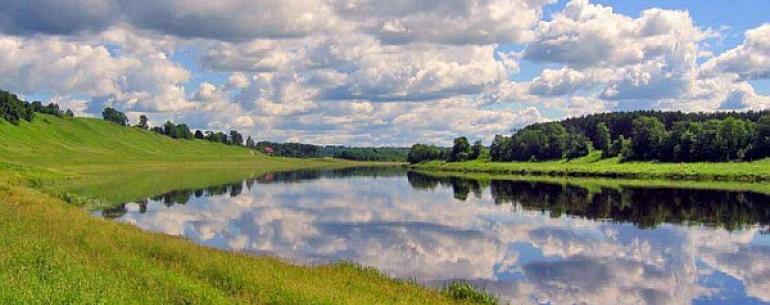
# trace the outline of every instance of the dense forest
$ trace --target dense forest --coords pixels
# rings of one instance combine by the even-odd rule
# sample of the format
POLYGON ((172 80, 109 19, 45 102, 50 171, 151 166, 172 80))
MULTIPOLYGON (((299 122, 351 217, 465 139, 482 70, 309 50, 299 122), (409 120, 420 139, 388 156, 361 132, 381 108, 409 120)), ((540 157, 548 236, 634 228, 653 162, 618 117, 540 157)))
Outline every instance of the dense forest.
MULTIPOLYGON (((756 112, 685 113, 681 112, 637 111, 632 112, 604 113, 566 119, 561 121, 533 124, 517 131, 511 136, 496 135, 489 148, 488 160, 501 162, 518 161, 537 161, 578 158, 588 155, 592 149, 602 151, 602 158, 619 157, 624 161, 633 160, 671 162, 689 162, 704 161, 708 162, 747 161, 770 157, 770 111, 756 112)), ((462 161, 484 158, 484 148, 478 141, 471 147, 466 137, 458 137, 450 150, 417 143, 410 149, 408 161, 414 163, 431 160, 462 161)))

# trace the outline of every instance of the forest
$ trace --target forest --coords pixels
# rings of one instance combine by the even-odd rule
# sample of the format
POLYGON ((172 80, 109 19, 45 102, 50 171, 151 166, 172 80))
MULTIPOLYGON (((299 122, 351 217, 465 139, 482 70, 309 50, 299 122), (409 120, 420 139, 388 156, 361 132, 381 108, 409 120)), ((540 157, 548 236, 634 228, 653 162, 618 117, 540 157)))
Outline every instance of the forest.
POLYGON ((533 124, 516 131, 510 136, 497 135, 487 150, 478 140, 472 147, 465 136, 456 138, 451 149, 422 144, 413 144, 408 156, 408 162, 415 163, 432 160, 444 160, 450 162, 472 160, 481 158, 499 162, 522 161, 538 161, 579 158, 588 155, 591 150, 601 151, 603 158, 620 157, 622 161, 702 162, 752 161, 770 156, 770 112, 738 112, 694 113, 651 111, 635 111, 597 114, 551 122, 533 124))

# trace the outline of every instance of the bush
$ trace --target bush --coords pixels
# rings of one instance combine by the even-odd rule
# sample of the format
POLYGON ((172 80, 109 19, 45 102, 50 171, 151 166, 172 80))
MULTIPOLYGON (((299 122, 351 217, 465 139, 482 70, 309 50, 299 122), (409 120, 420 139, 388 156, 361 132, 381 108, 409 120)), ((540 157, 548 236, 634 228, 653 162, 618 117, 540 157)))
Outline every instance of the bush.
POLYGON ((444 290, 444 294, 457 301, 483 305, 499 305, 499 300, 491 294, 477 290, 476 288, 465 282, 457 282, 457 281, 449 284, 444 290))

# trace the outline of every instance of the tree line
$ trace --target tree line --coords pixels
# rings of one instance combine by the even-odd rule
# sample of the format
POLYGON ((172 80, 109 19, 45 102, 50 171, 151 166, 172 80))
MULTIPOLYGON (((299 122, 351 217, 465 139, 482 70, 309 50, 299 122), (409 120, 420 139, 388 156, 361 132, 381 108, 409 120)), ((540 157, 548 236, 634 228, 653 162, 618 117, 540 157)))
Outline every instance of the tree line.
POLYGON ((272 150, 272 154, 278 156, 301 158, 315 158, 330 157, 342 159, 361 161, 384 161, 401 162, 405 161, 409 150, 408 148, 394 147, 355 147, 332 145, 325 145, 327 146, 299 143, 281 143, 266 141, 261 141, 256 143, 256 149, 264 152, 268 149, 272 150))
POLYGON ((551 216, 558 218, 565 214, 592 219, 612 220, 622 222, 629 222, 644 228, 651 228, 664 223, 678 223, 701 224, 733 230, 743 229, 747 226, 759 225, 766 228, 770 223, 770 196, 760 193, 733 191, 665 188, 634 187, 589 189, 581 186, 553 183, 510 180, 479 180, 460 177, 432 176, 414 172, 407 172, 408 183, 416 190, 433 190, 440 187, 451 188, 456 199, 465 201, 471 195, 480 199, 485 189, 489 189, 492 198, 497 205, 516 204, 527 210, 546 212, 551 216))
MULTIPOLYGON (((230 145, 244 145, 251 149, 277 156, 300 158, 312 158, 331 157, 350 160, 367 161, 405 161, 409 148, 385 147, 358 147, 336 146, 323 146, 299 143, 280 143, 265 141, 256 142, 249 135, 246 139, 239 131, 232 130, 227 133, 219 131, 206 131, 198 130, 192 131, 185 123, 175 123, 168 121, 160 126, 150 127, 146 115, 141 115, 135 127, 152 131, 176 139, 198 139, 230 145)), ((103 119, 123 126, 129 126, 129 121, 125 114, 110 107, 106 107, 102 113, 103 119)))
POLYGON ((61 117, 73 117, 74 113, 69 109, 62 111, 57 104, 53 103, 44 106, 40 101, 31 102, 27 102, 21 99, 16 95, 6 91, 0 90, 0 118, 11 123, 11 124, 18 125, 20 121, 24 121, 31 122, 36 113, 40 113, 53 115, 61 117))
MULTIPOLYGON (((253 148, 253 141, 250 136, 245 144, 243 135, 236 130, 232 130, 228 133, 217 131, 206 131, 198 130, 192 131, 186 123, 175 123, 167 120, 163 125, 150 127, 148 118, 144 115, 140 115, 139 121, 134 127, 150 131, 176 139, 190 140, 195 139, 203 140, 220 143, 228 145, 243 145, 252 142, 251 148, 253 148)), ((107 106, 102 112, 102 116, 105 121, 112 122, 121 126, 130 126, 127 116, 123 113, 113 108, 107 106)))
MULTIPOLYGON (((579 158, 588 155, 591 150, 600 150, 603 158, 619 157, 624 161, 633 160, 671 162, 705 162, 747 161, 770 157, 770 112, 720 113, 692 113, 649 111, 606 113, 567 119, 562 121, 533 124, 519 130, 510 136, 496 135, 488 150, 488 160, 500 162, 521 161, 538 161, 579 158)), ((466 137, 455 138, 452 148, 448 149, 417 143, 410 150, 407 161, 414 163, 432 160, 443 160, 451 162, 479 159, 485 149, 479 141, 470 146, 466 137)))

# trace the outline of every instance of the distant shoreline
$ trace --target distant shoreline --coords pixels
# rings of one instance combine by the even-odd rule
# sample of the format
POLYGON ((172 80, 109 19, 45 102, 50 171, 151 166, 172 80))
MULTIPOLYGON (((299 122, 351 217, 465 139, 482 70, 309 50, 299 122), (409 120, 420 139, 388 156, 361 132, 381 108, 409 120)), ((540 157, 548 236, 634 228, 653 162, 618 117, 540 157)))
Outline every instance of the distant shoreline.
POLYGON ((766 159, 751 162, 685 163, 629 162, 620 162, 620 158, 601 159, 600 152, 592 152, 589 156, 573 160, 562 160, 538 162, 494 162, 482 160, 459 162, 432 161, 409 165, 413 169, 436 171, 482 173, 517 175, 587 177, 638 179, 700 180, 715 181, 740 181, 753 182, 770 181, 770 160, 766 159))

